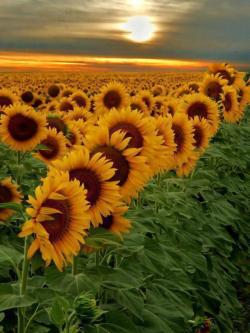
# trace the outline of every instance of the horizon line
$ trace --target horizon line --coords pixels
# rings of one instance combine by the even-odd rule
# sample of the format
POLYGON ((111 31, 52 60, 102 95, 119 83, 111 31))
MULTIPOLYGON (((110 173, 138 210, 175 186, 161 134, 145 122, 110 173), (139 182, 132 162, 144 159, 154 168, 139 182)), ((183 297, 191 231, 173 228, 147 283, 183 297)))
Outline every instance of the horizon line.
MULTIPOLYGON (((125 72, 130 71, 138 72, 139 71, 149 71, 156 70, 161 71, 169 69, 176 70, 184 69, 184 71, 195 70, 202 70, 207 67, 212 63, 217 63, 221 61, 182 59, 140 58, 108 57, 85 55, 34 52, 4 51, 0 51, 0 71, 3 70, 3 72, 12 71, 16 72, 31 71, 52 71, 61 70, 67 72, 75 72, 79 71, 94 72, 117 71, 122 72, 124 67, 126 68, 125 72)), ((249 64, 232 62, 233 65, 242 69, 250 68, 249 64)))

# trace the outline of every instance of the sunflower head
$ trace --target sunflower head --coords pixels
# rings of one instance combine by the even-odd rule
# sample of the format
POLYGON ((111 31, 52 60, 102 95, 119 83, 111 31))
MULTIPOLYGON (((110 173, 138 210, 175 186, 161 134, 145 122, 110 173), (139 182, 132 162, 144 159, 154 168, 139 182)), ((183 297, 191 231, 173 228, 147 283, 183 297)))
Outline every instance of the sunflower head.
POLYGON ((34 149, 46 135, 46 116, 42 114, 37 112, 33 109, 27 106, 16 104, 12 106, 5 109, 5 114, 1 116, 0 123, 0 135, 4 143, 12 147, 12 149, 20 151, 26 151, 34 149))
POLYGON ((188 157, 192 154, 192 150, 194 149, 194 145, 193 130, 192 124, 185 115, 184 115, 180 113, 176 113, 172 119, 172 129, 174 133, 174 142, 176 146, 176 149, 173 156, 176 165, 180 165, 187 161, 188 157))
POLYGON ((129 102, 129 97, 124 86, 120 83, 110 83, 106 86, 102 87, 100 92, 99 94, 95 96, 95 101, 96 111, 98 114, 107 112, 114 108, 118 110, 119 110, 127 106, 129 102))
POLYGON ((236 88, 235 90, 233 86, 228 86, 224 87, 222 95, 221 100, 223 115, 225 121, 233 123, 238 121, 242 118, 243 114, 243 110, 240 108, 237 96, 237 93, 236 88))
POLYGON ((66 139, 62 133, 63 132, 57 132, 55 128, 50 128, 47 130, 47 134, 46 136, 40 143, 43 147, 37 150, 37 152, 33 156, 43 161, 47 164, 51 164, 54 160, 61 159, 67 152, 67 146, 66 148, 67 143, 66 139))
POLYGON ((126 137, 126 132, 116 131, 112 134, 110 134, 109 129, 104 126, 96 127, 95 131, 90 131, 90 133, 86 135, 85 146, 89 149, 91 154, 101 153, 105 158, 113 163, 113 168, 116 170, 114 176, 110 179, 117 182, 120 188, 120 192, 124 200, 127 200, 134 196, 136 196, 139 190, 142 189, 148 179, 150 174, 148 165, 146 164, 147 158, 144 156, 138 156, 140 149, 136 148, 129 148, 130 137, 126 137))
POLYGON ((25 223, 19 236, 24 237, 34 233, 35 239, 28 250, 28 257, 31 258, 36 251, 40 250, 43 259, 48 266, 53 260, 60 271, 65 264, 72 261, 72 257, 80 252, 80 245, 84 243, 84 238, 89 227, 89 222, 88 205, 86 199, 86 192, 77 180, 70 181, 69 174, 53 170, 48 177, 43 180, 43 184, 38 187, 35 192, 35 197, 29 197, 29 202, 31 207, 26 210, 31 219, 25 223))
POLYGON ((18 102, 18 100, 17 96, 10 91, 11 90, 5 89, 0 89, 0 113, 1 115, 2 111, 3 113, 5 108, 10 106, 18 102))
POLYGON ((227 85, 227 80, 221 78, 219 74, 213 75, 215 74, 206 74, 203 81, 201 85, 201 89, 200 89, 203 94, 216 101, 217 103, 220 99, 221 95, 223 91, 223 87, 227 85))
POLYGON ((60 86, 57 84, 53 84, 49 86, 48 89, 48 95, 53 98, 55 98, 59 96, 60 92, 60 86))
MULTIPOLYGON (((12 181, 10 177, 0 180, 0 203, 10 203, 8 202, 20 203, 21 201, 21 195, 19 191, 18 192, 18 187, 17 185, 12 183, 12 181)), ((4 208, 0 208, 0 220, 5 220, 11 216, 14 212, 13 210, 4 208)))
POLYGON ((115 173, 115 170, 112 166, 112 162, 109 161, 100 153, 90 156, 89 152, 85 147, 80 147, 76 150, 71 152, 60 161, 56 161, 52 166, 58 169, 69 173, 70 179, 77 179, 84 187, 87 191, 87 200, 91 206, 89 210, 91 217, 91 221, 94 226, 98 226, 102 220, 102 216, 108 216, 120 201, 120 197, 119 188, 116 182, 111 180, 115 173))
POLYGON ((28 90, 24 91, 21 95, 21 99, 24 103, 28 104, 32 104, 34 99, 34 95, 32 91, 28 90))

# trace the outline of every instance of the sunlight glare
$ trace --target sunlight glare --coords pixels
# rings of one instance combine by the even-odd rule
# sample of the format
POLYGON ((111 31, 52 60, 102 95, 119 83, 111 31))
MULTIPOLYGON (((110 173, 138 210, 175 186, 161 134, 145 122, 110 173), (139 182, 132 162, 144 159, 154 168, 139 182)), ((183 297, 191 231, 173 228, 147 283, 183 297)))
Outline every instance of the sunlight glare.
POLYGON ((153 36, 155 31, 155 28, 150 19, 148 16, 133 16, 124 24, 123 25, 123 29, 128 33, 127 38, 135 42, 141 43, 146 42, 152 39, 153 36))

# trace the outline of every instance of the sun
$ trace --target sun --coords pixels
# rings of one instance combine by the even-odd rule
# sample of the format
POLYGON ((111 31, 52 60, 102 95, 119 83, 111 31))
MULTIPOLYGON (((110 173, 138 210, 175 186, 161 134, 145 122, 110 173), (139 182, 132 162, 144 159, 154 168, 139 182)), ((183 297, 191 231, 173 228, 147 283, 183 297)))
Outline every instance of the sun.
POLYGON ((144 3, 144 0, 128 0, 129 3, 132 7, 137 8, 141 7, 144 3))
POLYGON ((155 30, 155 28, 150 19, 148 16, 133 16, 122 26, 123 30, 127 32, 127 38, 134 42, 141 43, 143 43, 149 41, 153 38, 155 30))

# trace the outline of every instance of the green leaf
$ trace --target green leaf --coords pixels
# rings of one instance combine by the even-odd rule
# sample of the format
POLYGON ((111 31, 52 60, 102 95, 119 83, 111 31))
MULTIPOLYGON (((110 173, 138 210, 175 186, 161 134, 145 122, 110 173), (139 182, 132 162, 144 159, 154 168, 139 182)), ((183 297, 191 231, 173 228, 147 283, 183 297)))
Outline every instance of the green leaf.
POLYGON ((14 288, 9 284, 0 284, 0 311, 4 311, 9 309, 23 307, 27 307, 37 302, 35 298, 28 295, 24 295, 22 296, 17 293, 16 292, 14 288))
POLYGON ((7 262, 9 262, 13 267, 17 267, 21 261, 23 257, 23 254, 19 252, 15 249, 13 247, 2 245, 0 245, 0 263, 7 262))
POLYGON ((55 300, 49 313, 50 318, 52 322, 53 323, 58 327, 62 327, 65 322, 65 313, 64 304, 57 298, 55 300))
POLYGON ((10 209, 15 211, 19 213, 22 213, 23 212, 23 208, 22 204, 12 202, 9 202, 5 203, 0 203, 0 208, 3 209, 10 209))

